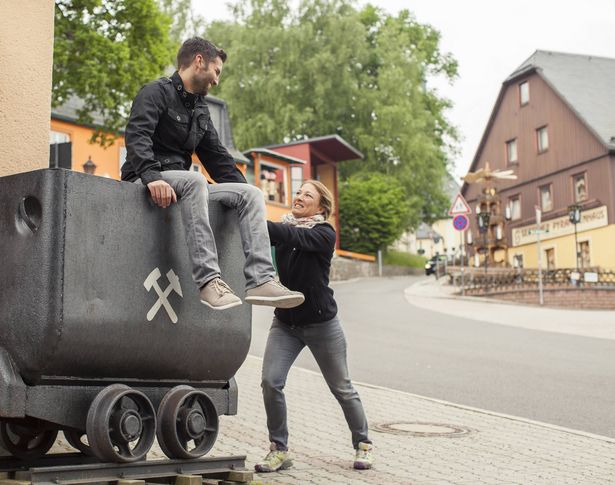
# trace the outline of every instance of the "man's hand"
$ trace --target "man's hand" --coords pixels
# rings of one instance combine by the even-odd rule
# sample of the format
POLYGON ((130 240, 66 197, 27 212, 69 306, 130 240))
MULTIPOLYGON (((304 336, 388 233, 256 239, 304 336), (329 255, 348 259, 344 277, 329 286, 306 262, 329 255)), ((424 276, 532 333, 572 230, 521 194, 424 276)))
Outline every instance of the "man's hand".
POLYGON ((163 180, 156 180, 158 181, 150 182, 147 186, 150 192, 152 198, 156 205, 162 208, 166 208, 172 203, 177 202, 177 197, 175 192, 169 184, 163 180))

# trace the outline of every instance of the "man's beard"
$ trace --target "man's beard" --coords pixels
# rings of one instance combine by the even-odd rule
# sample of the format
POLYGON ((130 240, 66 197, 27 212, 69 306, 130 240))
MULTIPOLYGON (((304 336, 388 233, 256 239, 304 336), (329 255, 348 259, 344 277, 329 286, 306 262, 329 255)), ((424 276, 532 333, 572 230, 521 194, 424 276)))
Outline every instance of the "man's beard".
POLYGON ((208 93, 209 86, 209 82, 208 81, 203 79, 199 79, 195 77, 192 82, 193 88, 195 91, 194 95, 195 94, 206 96, 208 93))

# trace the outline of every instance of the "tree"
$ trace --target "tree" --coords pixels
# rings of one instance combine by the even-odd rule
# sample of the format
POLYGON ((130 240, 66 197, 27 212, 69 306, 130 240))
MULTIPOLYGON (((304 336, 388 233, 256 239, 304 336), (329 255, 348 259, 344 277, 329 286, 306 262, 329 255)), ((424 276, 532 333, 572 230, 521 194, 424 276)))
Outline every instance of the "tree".
POLYGON ((238 146, 249 147, 299 140, 309 136, 342 132, 358 117, 353 114, 356 99, 360 96, 358 80, 367 55, 366 44, 360 40, 365 36, 364 28, 348 0, 316 0, 301 3, 298 9, 292 10, 288 2, 280 0, 243 0, 234 5, 235 22, 215 22, 207 26, 205 36, 227 51, 229 58, 225 65, 221 84, 215 94, 227 100, 232 119, 235 139, 238 146))
POLYGON ((118 132, 124 125, 132 100, 142 85, 160 76, 169 63, 174 47, 169 37, 170 19, 162 13, 155 0, 55 0, 54 54, 52 106, 60 106, 74 95, 84 102, 78 113, 80 122, 93 124, 92 112, 102 116, 103 122, 92 139, 106 145, 112 143, 114 137, 106 134, 118 132))
POLYGON ((243 147, 260 146, 337 133, 365 153, 365 160, 342 163, 342 176, 345 180, 354 174, 385 173, 399 179, 406 193, 404 201, 406 217, 401 223, 402 228, 416 227, 420 221, 438 219, 448 203, 441 182, 447 169, 448 156, 457 135, 444 116, 449 103, 428 88, 429 76, 440 75, 452 80, 456 74, 456 61, 439 51, 439 34, 432 27, 418 23, 407 10, 393 17, 372 6, 357 10, 350 0, 316 0, 301 2, 295 10, 286 2, 279 0, 238 0, 234 5, 235 22, 215 22, 207 26, 205 35, 230 53, 217 94, 228 102, 237 144, 243 147))
POLYGON ((379 249, 385 248, 399 237, 403 231, 403 221, 407 216, 407 206, 405 202, 405 190, 397 179, 383 174, 373 173, 365 175, 354 175, 342 184, 340 191, 339 206, 341 226, 340 231, 340 242, 342 247, 348 250, 366 253, 374 253, 379 249))
MULTIPOLYGON (((169 35, 174 45, 178 48, 187 38, 192 37, 198 34, 199 26, 203 21, 202 17, 194 13, 192 6, 192 0, 157 0, 162 12, 171 19, 171 23, 169 35)), ((173 59, 171 59, 171 64, 175 65, 175 52, 173 52, 173 59)))
POLYGON ((428 76, 442 75, 451 80, 456 76, 457 65, 450 55, 443 55, 439 50, 439 33, 429 26, 421 24, 405 9, 396 16, 385 15, 375 7, 367 6, 361 13, 361 20, 369 33, 367 40, 370 46, 370 64, 366 67, 362 81, 363 98, 371 108, 369 121, 361 126, 357 135, 359 148, 367 155, 365 161, 343 164, 342 171, 344 176, 366 172, 382 172, 393 176, 401 182, 407 192, 408 217, 404 224, 408 227, 416 227, 420 221, 430 222, 441 217, 449 200, 442 190, 442 182, 447 170, 448 155, 456 138, 456 132, 448 123, 444 115, 450 104, 428 88, 428 76))

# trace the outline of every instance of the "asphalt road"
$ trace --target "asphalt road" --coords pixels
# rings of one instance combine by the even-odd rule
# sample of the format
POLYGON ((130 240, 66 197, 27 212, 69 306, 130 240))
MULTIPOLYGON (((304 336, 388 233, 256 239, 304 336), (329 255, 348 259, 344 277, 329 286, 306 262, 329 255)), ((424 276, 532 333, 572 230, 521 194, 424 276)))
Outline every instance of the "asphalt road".
MULTIPOLYGON (((335 284, 334 288, 349 346, 349 366, 354 380, 493 411, 517 416, 615 438, 615 341, 537 331, 482 322, 478 320, 462 319, 409 305, 402 291, 416 281, 416 277, 367 279, 335 284)), ((272 313, 271 309, 254 306, 252 354, 262 356, 272 313)), ((319 370, 309 351, 304 350, 295 365, 314 370, 319 370)))

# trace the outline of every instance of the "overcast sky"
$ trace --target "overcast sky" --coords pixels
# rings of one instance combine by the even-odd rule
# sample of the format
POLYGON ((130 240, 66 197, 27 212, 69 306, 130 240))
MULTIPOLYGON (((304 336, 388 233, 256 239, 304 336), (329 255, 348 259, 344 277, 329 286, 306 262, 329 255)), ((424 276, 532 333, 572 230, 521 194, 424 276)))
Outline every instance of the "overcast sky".
MULTIPOLYGON (((452 53, 459 63, 459 78, 450 86, 440 80, 433 80, 432 84, 443 96, 452 100, 454 106, 447 117, 459 130, 461 137, 459 148, 461 152, 453 160, 457 177, 465 174, 474 156, 501 86, 502 81, 537 49, 583 54, 615 58, 615 0, 518 0, 511 2, 492 0, 416 0, 412 1, 390 0, 375 0, 370 3, 394 14, 403 9, 409 9, 421 23, 432 24, 441 34, 441 49, 452 53)), ((194 10, 208 21, 216 19, 232 20, 224 2, 193 0, 194 10)), ((361 1, 361 5, 369 2, 361 1)))

